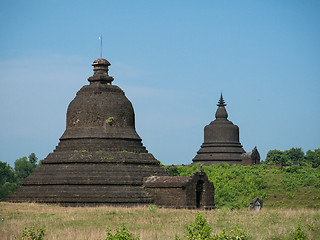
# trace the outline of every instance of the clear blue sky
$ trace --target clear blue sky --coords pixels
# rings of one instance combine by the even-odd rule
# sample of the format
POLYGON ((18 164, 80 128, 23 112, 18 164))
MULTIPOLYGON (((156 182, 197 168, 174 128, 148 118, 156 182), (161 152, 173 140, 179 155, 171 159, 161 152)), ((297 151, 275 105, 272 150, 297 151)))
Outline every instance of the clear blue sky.
POLYGON ((100 46, 98 35, 103 34, 103 57, 111 62, 109 74, 115 78, 114 84, 122 88, 133 104, 136 115, 136 129, 148 150, 164 164, 189 164, 203 142, 203 128, 213 120, 221 90, 226 101, 229 120, 240 127, 240 140, 246 152, 257 146, 263 160, 270 149, 284 150, 293 147, 301 147, 305 151, 320 147, 320 26, 320 1, 271 0, 267 1, 146 1, 22 1, 0 0, 0 134, 0 160, 12 164, 16 159, 34 152, 41 160, 53 151, 65 129, 65 117, 68 104, 83 85, 88 84, 87 78, 92 75, 92 61, 99 57, 100 46))

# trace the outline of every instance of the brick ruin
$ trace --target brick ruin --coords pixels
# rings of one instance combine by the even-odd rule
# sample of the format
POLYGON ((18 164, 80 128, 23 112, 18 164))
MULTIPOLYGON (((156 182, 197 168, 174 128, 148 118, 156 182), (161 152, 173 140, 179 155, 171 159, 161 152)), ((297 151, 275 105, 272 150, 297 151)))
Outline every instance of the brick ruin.
POLYGON ((214 201, 214 187, 213 183, 209 181, 207 176, 205 172, 203 172, 201 167, 200 171, 194 173, 191 177, 171 176, 152 176, 144 179, 144 185, 146 190, 153 198, 155 204, 160 205, 165 202, 168 207, 177 208, 187 208, 191 209, 198 208, 210 210, 215 208, 214 201))
POLYGON ((23 181, 21 187, 6 200, 14 202, 29 202, 52 203, 68 206, 113 205, 129 206, 146 205, 152 203, 166 207, 185 208, 203 208, 210 209, 214 208, 214 188, 203 171, 197 172, 191 177, 170 177, 154 156, 147 151, 135 129, 135 117, 132 105, 123 92, 118 86, 112 85, 114 78, 108 75, 108 68, 111 64, 105 59, 97 59, 93 62, 94 74, 87 79, 91 84, 83 86, 69 105, 67 112, 66 128, 56 149, 45 158, 37 169, 23 181))
POLYGON ((215 114, 216 119, 204 128, 204 142, 199 150, 193 160, 194 163, 200 162, 206 165, 215 164, 227 163, 232 165, 233 164, 249 165, 260 164, 260 155, 256 147, 250 152, 245 152, 239 140, 239 127, 228 120, 228 114, 225 107, 226 105, 221 92, 220 100, 217 104, 218 108, 215 114))

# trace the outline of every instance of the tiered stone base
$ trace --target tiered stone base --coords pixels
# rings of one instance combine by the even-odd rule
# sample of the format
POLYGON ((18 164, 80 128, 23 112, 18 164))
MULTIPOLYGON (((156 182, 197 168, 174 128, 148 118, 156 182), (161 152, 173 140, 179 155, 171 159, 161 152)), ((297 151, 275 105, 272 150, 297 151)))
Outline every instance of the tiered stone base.
POLYGON ((160 162, 154 158, 152 154, 148 153, 127 152, 124 149, 122 152, 90 151, 83 149, 82 150, 64 151, 58 151, 51 153, 42 161, 42 165, 23 181, 22 186, 6 200, 17 202, 31 202, 54 203, 70 206, 91 205, 123 205, 127 206, 144 205, 152 203, 152 199, 147 195, 143 187, 143 178, 153 175, 167 175, 164 169, 160 166, 160 162))
POLYGON ((122 152, 145 153, 149 153, 143 145, 142 146, 141 140, 133 139, 103 139, 93 138, 91 139, 69 139, 60 141, 54 152, 78 151, 95 151, 99 152, 103 151, 110 152, 122 152))
POLYGON ((203 143, 200 149, 197 153, 197 154, 193 160, 194 163, 200 162, 206 165, 215 164, 227 163, 230 164, 241 164, 242 160, 242 155, 244 151, 241 144, 239 143, 203 143))

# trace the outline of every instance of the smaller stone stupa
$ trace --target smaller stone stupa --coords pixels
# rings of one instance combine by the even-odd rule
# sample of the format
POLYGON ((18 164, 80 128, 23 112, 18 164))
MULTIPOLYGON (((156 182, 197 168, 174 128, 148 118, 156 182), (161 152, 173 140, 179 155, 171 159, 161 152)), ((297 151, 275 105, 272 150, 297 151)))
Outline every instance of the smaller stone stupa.
POLYGON ((226 105, 221 92, 220 100, 217 104, 218 108, 215 114, 216 119, 204 128, 204 142, 201 147, 197 154, 193 160, 194 163, 201 162, 207 165, 214 164, 226 163, 231 164, 240 164, 244 165, 259 164, 260 162, 260 157, 259 153, 255 147, 252 152, 246 153, 239 141, 239 127, 228 120, 228 114, 225 107, 226 105))

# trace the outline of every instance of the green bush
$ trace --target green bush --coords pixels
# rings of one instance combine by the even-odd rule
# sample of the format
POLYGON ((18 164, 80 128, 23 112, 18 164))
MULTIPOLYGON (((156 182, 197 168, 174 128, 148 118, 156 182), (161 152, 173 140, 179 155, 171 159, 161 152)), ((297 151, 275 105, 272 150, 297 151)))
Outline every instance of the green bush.
POLYGON ((141 238, 139 237, 135 237, 132 232, 131 234, 125 225, 122 225, 122 226, 118 228, 114 234, 114 236, 111 232, 111 228, 109 227, 107 227, 107 235, 105 240, 138 240, 141 238))
POLYGON ((292 238, 290 239, 297 240, 306 240, 307 238, 306 233, 305 235, 304 230, 300 224, 299 224, 295 231, 292 231, 290 235, 291 235, 292 238))
POLYGON ((167 173, 171 176, 179 176, 180 174, 179 168, 176 166, 165 166, 165 169, 167 173))
POLYGON ((220 234, 218 234, 214 235, 212 239, 215 240, 247 240, 248 238, 248 236, 238 227, 240 226, 235 226, 235 228, 229 232, 231 233, 229 234, 227 234, 224 229, 220 234))
MULTIPOLYGON (((237 225, 228 235, 224 229, 220 234, 215 234, 217 235, 212 234, 212 229, 205 217, 202 216, 201 213, 197 213, 194 223, 186 226, 186 239, 189 240, 247 240, 248 237, 237 225)), ((177 237, 176 235, 175 240, 180 240, 178 236, 177 237)))
POLYGON ((187 226, 186 227, 187 235, 186 233, 187 240, 207 240, 212 239, 211 236, 211 234, 212 230, 205 217, 202 216, 201 213, 197 213, 194 223, 187 226))
POLYGON ((46 231, 44 226, 40 228, 36 229, 35 230, 35 225, 33 225, 29 228, 25 227, 23 231, 22 232, 22 237, 20 239, 16 237, 15 236, 15 240, 42 240, 44 239, 45 231, 46 231))

